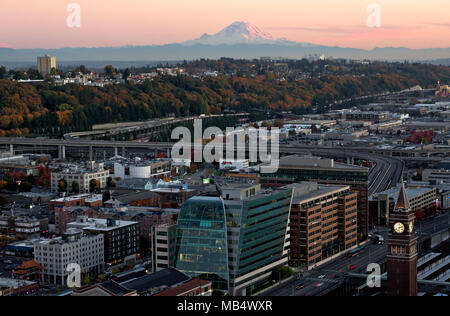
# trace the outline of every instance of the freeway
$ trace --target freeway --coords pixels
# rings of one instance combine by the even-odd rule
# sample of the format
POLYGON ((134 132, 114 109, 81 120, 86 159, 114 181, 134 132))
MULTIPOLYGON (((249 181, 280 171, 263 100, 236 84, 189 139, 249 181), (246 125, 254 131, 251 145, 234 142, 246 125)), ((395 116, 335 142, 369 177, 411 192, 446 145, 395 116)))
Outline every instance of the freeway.
MULTIPOLYGON (((169 149, 173 147, 174 143, 166 142, 153 142, 127 141, 109 141, 101 140, 79 139, 57 139, 42 137, 33 138, 15 137, 0 137, 0 145, 24 145, 47 146, 56 146, 63 145, 67 147, 90 147, 109 148, 120 147, 140 149, 169 149)), ((376 153, 382 155, 390 152, 393 150, 380 149, 369 147, 335 147, 309 146, 297 144, 298 145, 283 145, 279 146, 281 152, 294 148, 297 149, 310 150, 319 149, 331 151, 350 152, 355 152, 371 154, 376 153)), ((448 155, 450 151, 446 148, 433 148, 435 149, 411 150, 409 151, 419 154, 425 153, 430 154, 439 154, 448 155)), ((385 158, 392 158, 389 156, 385 156, 385 158)))
POLYGON ((174 118, 164 118, 154 119, 142 122, 127 122, 103 124, 94 126, 92 131, 76 132, 69 133, 64 135, 64 138, 69 139, 102 135, 102 134, 117 135, 123 133, 128 133, 137 131, 174 126, 179 123, 187 122, 191 122, 197 119, 208 119, 226 117, 234 116, 236 117, 249 116, 249 113, 231 113, 229 114, 222 114, 193 116, 174 118))
POLYGON ((322 147, 312 148, 310 147, 306 149, 302 145, 302 147, 291 144, 290 145, 280 146, 280 152, 285 153, 300 153, 304 154, 307 153, 322 156, 341 157, 345 157, 369 160, 375 163, 374 164, 369 173, 369 195, 386 190, 396 185, 400 182, 403 170, 403 163, 400 159, 384 156, 379 154, 359 152, 338 148, 326 148, 322 147))
MULTIPOLYGON (((370 160, 375 163, 369 174, 369 195, 375 193, 386 190, 395 185, 400 181, 403 169, 403 162, 399 159, 374 153, 360 152, 354 149, 340 148, 335 147, 331 148, 319 146, 313 147, 304 146, 297 144, 284 145, 279 147, 280 153, 290 154, 309 153, 319 155, 353 157, 354 158, 370 160)), ((162 150, 172 148, 173 143, 147 143, 124 141, 104 141, 81 139, 58 139, 36 138, 14 138, 0 137, 0 145, 8 145, 12 146, 16 145, 25 146, 29 146, 36 149, 49 146, 64 147, 64 152, 69 147, 79 148, 81 147, 88 148, 91 152, 93 147, 98 148, 125 148, 139 150, 162 150)))

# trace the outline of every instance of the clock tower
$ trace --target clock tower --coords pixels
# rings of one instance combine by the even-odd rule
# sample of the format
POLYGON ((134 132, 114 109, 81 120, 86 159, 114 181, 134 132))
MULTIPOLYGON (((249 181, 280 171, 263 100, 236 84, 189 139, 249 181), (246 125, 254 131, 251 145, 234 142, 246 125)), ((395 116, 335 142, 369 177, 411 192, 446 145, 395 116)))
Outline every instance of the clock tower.
POLYGON ((414 226, 415 215, 410 206, 403 181, 395 207, 389 217, 388 257, 387 268, 388 277, 387 284, 387 292, 388 296, 417 296, 417 235, 414 226))

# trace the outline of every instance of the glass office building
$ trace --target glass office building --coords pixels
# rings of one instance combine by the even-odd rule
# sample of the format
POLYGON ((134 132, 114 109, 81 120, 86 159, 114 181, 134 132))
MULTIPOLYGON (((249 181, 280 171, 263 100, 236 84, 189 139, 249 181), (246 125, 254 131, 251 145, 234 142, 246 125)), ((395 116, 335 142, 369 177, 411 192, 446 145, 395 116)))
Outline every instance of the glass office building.
POLYGON ((195 197, 188 200, 182 208, 178 220, 175 268, 189 275, 204 278, 213 281, 213 288, 225 290, 231 295, 251 295, 261 286, 269 282, 272 270, 278 266, 286 265, 288 261, 289 235, 289 219, 292 196, 292 189, 261 190, 261 185, 229 185, 222 187, 221 196, 213 197, 195 197))
POLYGON ((190 199, 183 205, 178 218, 176 234, 176 241, 174 267, 192 277, 198 277, 203 279, 212 280, 214 288, 225 291, 229 290, 228 256, 227 253, 227 229, 226 225, 224 204, 219 197, 211 197, 197 196, 190 199))

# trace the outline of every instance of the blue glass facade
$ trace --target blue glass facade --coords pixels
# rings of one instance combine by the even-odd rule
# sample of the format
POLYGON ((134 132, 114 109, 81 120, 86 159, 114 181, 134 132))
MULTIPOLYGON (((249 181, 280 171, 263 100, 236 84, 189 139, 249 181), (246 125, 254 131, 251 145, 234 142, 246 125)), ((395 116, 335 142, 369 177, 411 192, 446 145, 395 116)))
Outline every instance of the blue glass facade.
POLYGON ((211 280, 214 288, 226 291, 233 295, 242 295, 249 294, 259 286, 267 282, 274 267, 287 264, 289 239, 288 228, 292 194, 292 189, 278 190, 268 193, 262 193, 254 188, 250 188, 252 195, 223 199, 219 197, 193 197, 184 204, 178 217, 175 256, 175 268, 191 276, 211 280))
POLYGON ((227 231, 225 211, 222 200, 218 197, 198 197, 190 198, 182 207, 178 219, 176 234, 176 243, 174 267, 192 277, 198 277, 204 279, 211 280, 215 289, 229 291, 228 253, 227 255, 227 231))

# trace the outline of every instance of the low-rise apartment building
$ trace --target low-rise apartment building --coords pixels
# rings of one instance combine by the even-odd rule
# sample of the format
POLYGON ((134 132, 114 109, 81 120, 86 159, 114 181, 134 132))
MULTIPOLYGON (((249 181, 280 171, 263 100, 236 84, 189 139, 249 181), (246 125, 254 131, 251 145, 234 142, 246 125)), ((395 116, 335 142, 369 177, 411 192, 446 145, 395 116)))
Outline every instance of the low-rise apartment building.
POLYGON ((87 166, 70 166, 66 168, 62 168, 51 172, 51 192, 58 192, 59 190, 58 185, 60 180, 65 180, 67 185, 66 193, 90 193, 90 184, 91 180, 98 180, 100 184, 100 189, 104 189, 106 187, 107 179, 110 175, 109 170, 105 169, 103 163, 98 163, 92 162, 87 166), (79 190, 77 192, 73 192, 73 188, 72 183, 77 181, 79 190))
POLYGON ((42 267, 41 274, 41 280, 46 283, 65 286, 67 283, 67 277, 71 272, 67 271, 68 265, 74 263, 79 265, 81 270, 81 281, 89 277, 91 280, 104 271, 104 242, 103 235, 85 235, 81 230, 75 229, 67 231, 63 236, 46 240, 39 240, 34 243, 34 251, 35 261, 39 263, 42 267))
POLYGON ((77 228, 83 230, 86 234, 93 235, 102 235, 104 242, 104 261, 107 266, 121 264, 134 263, 140 250, 140 243, 139 223, 137 222, 116 220, 112 218, 105 219, 91 218, 84 216, 78 217, 76 222, 72 222, 67 225, 68 229, 73 228, 77 228))

